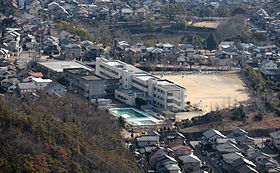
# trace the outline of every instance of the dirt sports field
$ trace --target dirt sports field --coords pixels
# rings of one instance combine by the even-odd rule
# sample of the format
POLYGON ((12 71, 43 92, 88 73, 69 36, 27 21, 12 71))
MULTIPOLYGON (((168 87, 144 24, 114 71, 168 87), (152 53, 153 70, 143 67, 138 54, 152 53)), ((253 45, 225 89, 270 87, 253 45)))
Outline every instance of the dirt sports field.
POLYGON ((204 21, 200 22, 191 23, 193 22, 187 22, 187 24, 198 27, 213 28, 217 28, 217 27, 220 23, 222 21, 204 21))
POLYGON ((203 111, 208 112, 212 110, 220 109, 228 107, 238 103, 247 101, 249 98, 248 90, 243 82, 240 78, 239 74, 234 72, 230 72, 226 73, 224 72, 222 73, 204 73, 188 74, 183 76, 181 75, 164 75, 162 78, 168 79, 186 88, 187 90, 187 96, 186 101, 190 101, 192 105, 197 106, 203 109, 203 111))

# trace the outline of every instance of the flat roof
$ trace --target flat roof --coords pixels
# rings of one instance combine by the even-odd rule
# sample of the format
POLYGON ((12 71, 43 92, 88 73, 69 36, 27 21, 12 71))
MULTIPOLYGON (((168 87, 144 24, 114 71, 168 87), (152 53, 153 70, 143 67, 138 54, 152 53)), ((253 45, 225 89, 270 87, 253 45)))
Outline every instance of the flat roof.
POLYGON ((95 75, 91 75, 89 76, 83 76, 82 78, 86 80, 103 80, 101 78, 95 75))
POLYGON ((168 81, 157 81, 157 85, 167 90, 179 90, 183 87, 181 87, 175 84, 168 81))
POLYGON ((141 72, 143 71, 139 69, 134 66, 123 62, 118 60, 107 60, 102 62, 112 67, 125 71, 140 72, 141 72))
POLYGON ((135 77, 143 81, 146 81, 152 78, 156 79, 156 77, 151 75, 137 75, 136 73, 135 77))
POLYGON ((81 68, 91 71, 95 70, 94 69, 84 64, 80 63, 76 61, 55 61, 57 60, 53 61, 39 62, 37 63, 56 72, 63 72, 63 69, 68 68, 81 68))
POLYGON ((36 78, 32 78, 33 81, 38 82, 52 82, 52 80, 50 79, 48 79, 36 78))

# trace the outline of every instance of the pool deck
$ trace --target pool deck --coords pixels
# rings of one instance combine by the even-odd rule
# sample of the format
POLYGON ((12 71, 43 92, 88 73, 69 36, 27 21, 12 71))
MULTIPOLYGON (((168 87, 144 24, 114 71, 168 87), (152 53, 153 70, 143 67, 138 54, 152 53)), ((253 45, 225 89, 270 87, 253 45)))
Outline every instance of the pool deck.
POLYGON ((162 124, 165 122, 159 118, 156 117, 148 113, 138 109, 134 108, 112 108, 108 111, 113 115, 117 117, 124 117, 125 121, 129 124, 133 125, 137 125, 141 126, 141 125, 145 126, 150 125, 157 125, 162 124), (126 109, 135 111, 137 113, 143 115, 143 117, 135 117, 131 116, 129 117, 128 118, 129 114, 118 114, 117 111, 120 110, 126 110, 126 109), (150 123, 147 123, 147 121, 150 121, 150 123), (146 121, 146 123, 143 122, 146 121))

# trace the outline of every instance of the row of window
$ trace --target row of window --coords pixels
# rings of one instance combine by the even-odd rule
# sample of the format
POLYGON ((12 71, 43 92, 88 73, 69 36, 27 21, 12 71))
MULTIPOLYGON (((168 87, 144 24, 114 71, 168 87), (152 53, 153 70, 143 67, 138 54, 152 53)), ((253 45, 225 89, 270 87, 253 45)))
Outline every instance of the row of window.
POLYGON ((156 91, 163 94, 166 92, 158 88, 154 87, 154 91, 156 91))
POLYGON ((153 104, 162 108, 164 108, 164 105, 156 101, 153 101, 153 104))
POLYGON ((122 96, 117 94, 117 97, 123 100, 128 100, 128 99, 122 96))
POLYGON ((116 75, 118 75, 118 72, 115 71, 103 65, 100 65, 100 69, 101 68, 112 73, 116 75))
POLYGON ((101 71, 100 70, 100 74, 101 74, 109 78, 113 78, 112 77, 105 73, 101 71))
POLYGON ((155 99, 156 98, 160 100, 163 100, 164 102, 164 98, 159 96, 155 94, 153 95, 155 99))
POLYGON ((175 103, 175 104, 180 106, 181 104, 181 103, 173 99, 167 99, 167 103, 175 103))
POLYGON ((132 83, 134 83, 145 88, 148 88, 148 85, 140 82, 133 79, 132 78, 132 83))

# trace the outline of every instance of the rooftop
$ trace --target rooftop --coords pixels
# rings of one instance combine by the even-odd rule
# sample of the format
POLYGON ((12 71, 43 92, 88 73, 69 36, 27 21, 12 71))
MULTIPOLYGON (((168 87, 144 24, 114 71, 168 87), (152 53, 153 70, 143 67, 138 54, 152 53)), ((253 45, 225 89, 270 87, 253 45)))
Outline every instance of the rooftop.
POLYGON ((95 75, 89 75, 91 76, 87 76, 81 77, 85 80, 103 80, 101 78, 95 75))
POLYGON ((56 72, 63 72, 63 69, 70 68, 81 68, 91 71, 95 70, 94 69, 90 67, 76 61, 49 61, 45 62, 41 62, 37 63, 56 72))
POLYGON ((171 148, 172 150, 185 149, 191 151, 192 151, 192 149, 186 146, 182 145, 177 145, 179 146, 175 146, 171 148))
POLYGON ((52 80, 50 79, 48 79, 36 78, 32 78, 32 80, 38 83, 43 82, 52 82, 52 80))
POLYGON ((36 89, 36 85, 33 83, 18 83, 18 88, 23 90, 26 89, 36 89))
POLYGON ((158 139, 159 140, 157 136, 139 136, 141 137, 137 137, 136 139, 138 142, 147 141, 157 141, 158 143, 158 139))

